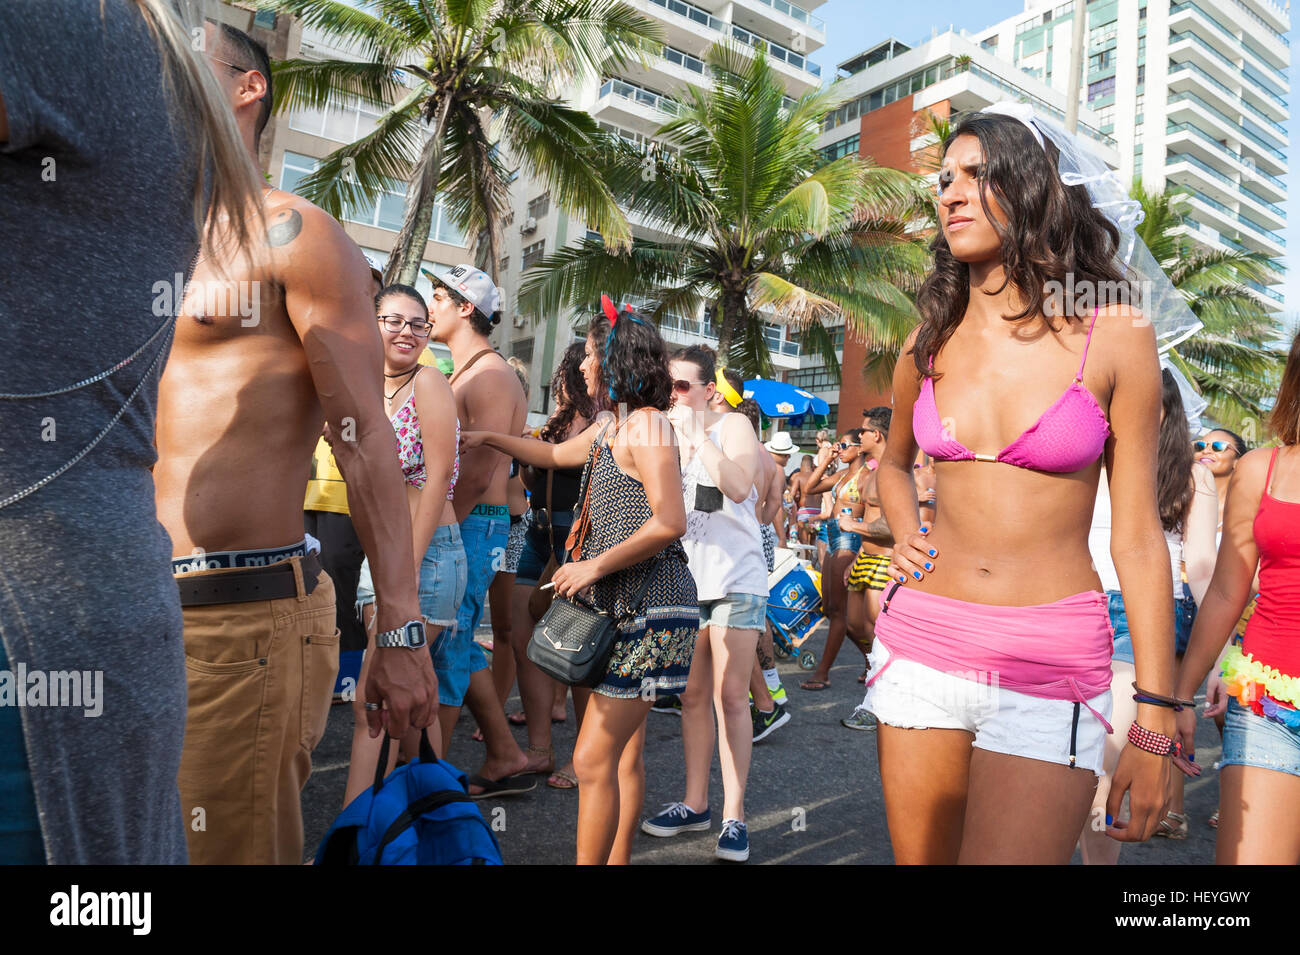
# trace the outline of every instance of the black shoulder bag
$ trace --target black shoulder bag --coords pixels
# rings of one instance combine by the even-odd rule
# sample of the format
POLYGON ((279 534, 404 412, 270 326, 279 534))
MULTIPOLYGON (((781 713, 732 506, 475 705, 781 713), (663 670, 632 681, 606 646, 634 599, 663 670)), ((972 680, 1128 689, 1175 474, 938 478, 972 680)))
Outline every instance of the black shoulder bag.
MULTIPOLYGON (((526 650, 527 658, 558 682, 573 686, 595 687, 602 681, 617 637, 618 618, 576 595, 572 598, 556 597, 535 628, 526 650)), ((566 564, 574 552, 581 554, 581 544, 589 524, 588 509, 592 466, 603 448, 603 429, 583 480, 584 489, 583 500, 565 556, 566 564)), ((648 571, 631 605, 639 610, 649 586, 652 572, 648 571)))

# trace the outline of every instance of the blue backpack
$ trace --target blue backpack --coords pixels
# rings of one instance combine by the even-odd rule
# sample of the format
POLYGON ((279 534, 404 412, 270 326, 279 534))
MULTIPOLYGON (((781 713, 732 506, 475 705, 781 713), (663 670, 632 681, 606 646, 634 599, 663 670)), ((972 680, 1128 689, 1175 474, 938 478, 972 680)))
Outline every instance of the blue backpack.
POLYGON ((314 859, 316 865, 502 865, 498 842, 467 792, 465 775, 437 757, 425 733, 421 733, 419 759, 395 769, 385 780, 382 774, 388 762, 390 739, 384 736, 373 787, 355 798, 340 814, 323 840, 314 859))

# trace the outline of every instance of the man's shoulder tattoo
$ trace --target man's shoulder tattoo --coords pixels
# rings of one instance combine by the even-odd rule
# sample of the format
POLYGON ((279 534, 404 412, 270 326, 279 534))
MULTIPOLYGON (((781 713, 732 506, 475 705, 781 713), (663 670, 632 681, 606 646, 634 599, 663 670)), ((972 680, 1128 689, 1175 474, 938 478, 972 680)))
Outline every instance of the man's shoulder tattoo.
POLYGON ((270 246, 275 247, 285 246, 293 241, 301 231, 303 223, 302 215, 296 209, 288 209, 277 214, 267 229, 267 241, 270 246))

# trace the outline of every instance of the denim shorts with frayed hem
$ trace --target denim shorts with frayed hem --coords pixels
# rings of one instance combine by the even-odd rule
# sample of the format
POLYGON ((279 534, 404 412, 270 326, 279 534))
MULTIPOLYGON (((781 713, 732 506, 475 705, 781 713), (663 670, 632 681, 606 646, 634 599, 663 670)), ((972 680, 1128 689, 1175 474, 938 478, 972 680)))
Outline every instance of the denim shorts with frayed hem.
POLYGON ((1222 756, 1218 764, 1220 769, 1230 765, 1240 765, 1272 770, 1300 776, 1300 729, 1292 729, 1272 719, 1257 715, 1239 704, 1235 698, 1229 698, 1223 734, 1222 756))
POLYGON ((704 629, 712 625, 734 629, 762 631, 764 627, 767 599, 766 595, 736 594, 728 594, 725 598, 713 600, 699 600, 700 629, 704 629))

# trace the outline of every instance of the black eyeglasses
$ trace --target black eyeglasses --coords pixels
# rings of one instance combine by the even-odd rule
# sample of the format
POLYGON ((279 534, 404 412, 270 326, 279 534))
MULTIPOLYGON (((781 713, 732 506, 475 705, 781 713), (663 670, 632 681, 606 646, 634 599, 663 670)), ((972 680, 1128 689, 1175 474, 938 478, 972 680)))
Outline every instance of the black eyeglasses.
POLYGON ((401 332, 409 324, 413 335, 420 338, 428 337, 431 331, 432 324, 426 320, 418 319, 407 319, 403 316, 394 314, 376 316, 378 320, 382 323, 387 331, 396 334, 401 332))
POLYGON ((1203 451, 1208 447, 1213 451, 1217 453, 1224 451, 1229 447, 1228 443, 1222 440, 1218 440, 1208 443, 1203 440, 1198 440, 1193 443, 1194 450, 1199 451, 1203 451))

